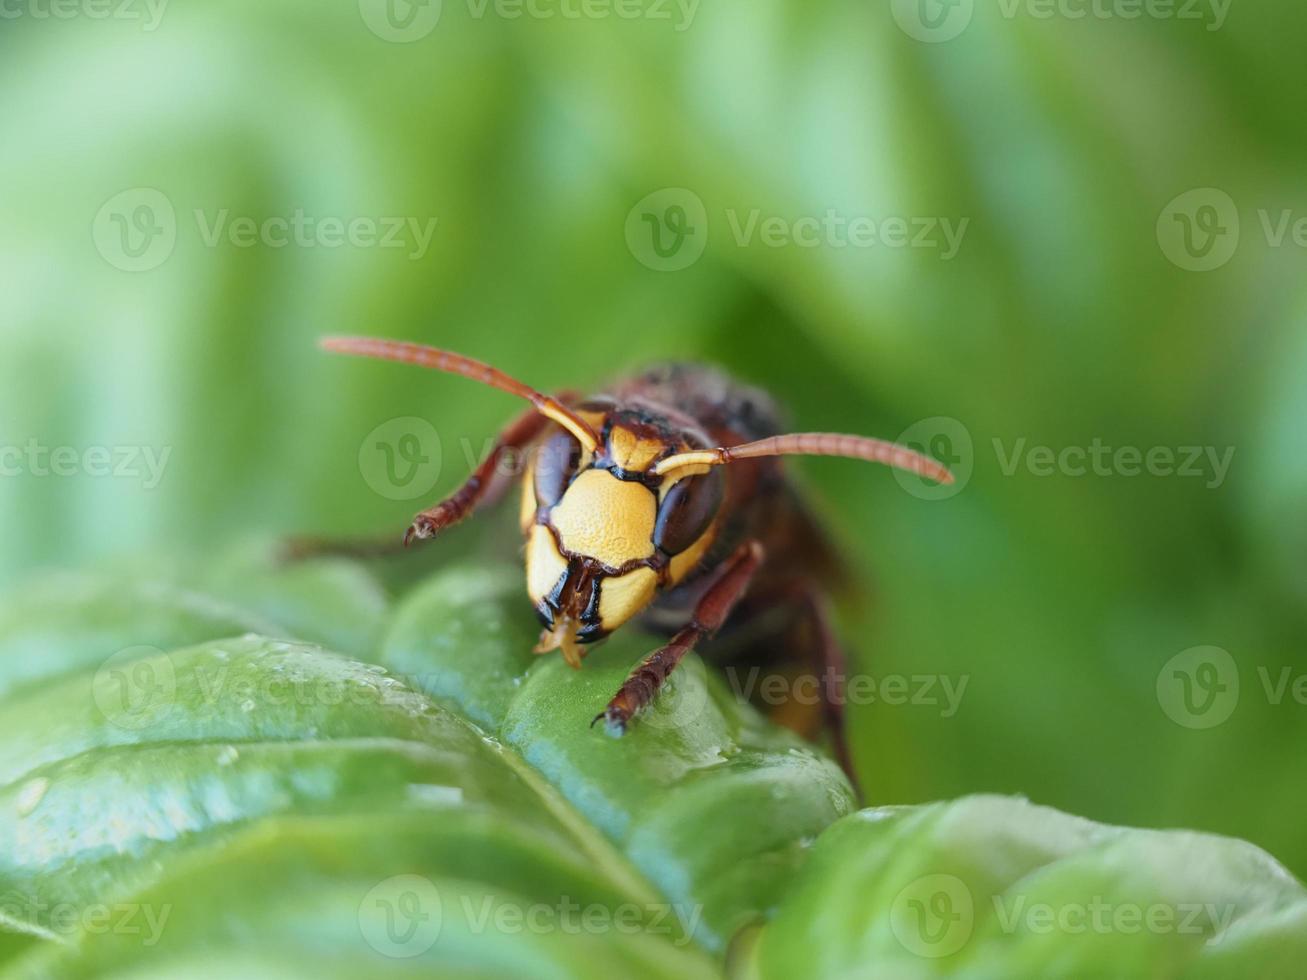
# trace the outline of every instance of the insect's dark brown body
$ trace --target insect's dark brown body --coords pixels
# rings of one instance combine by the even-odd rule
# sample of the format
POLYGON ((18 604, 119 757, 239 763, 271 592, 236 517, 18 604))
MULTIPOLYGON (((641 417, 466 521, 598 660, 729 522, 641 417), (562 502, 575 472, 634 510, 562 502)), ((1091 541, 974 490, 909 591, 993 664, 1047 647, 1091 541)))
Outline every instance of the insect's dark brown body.
POLYGON ((948 483, 948 470, 908 449, 865 437, 825 433, 781 434, 782 422, 773 399, 709 366, 676 363, 657 366, 588 399, 545 395, 491 367, 457 354, 412 344, 363 338, 334 338, 323 342, 326 349, 410 363, 463 375, 529 400, 534 407, 505 428, 488 457, 452 495, 416 516, 404 542, 432 537, 498 496, 503 488, 499 465, 507 455, 535 451, 523 479, 519 522, 526 541, 527 592, 544 627, 536 652, 561 651, 568 664, 580 669, 586 648, 636 617, 671 637, 637 666, 597 719, 616 735, 650 702, 687 653, 708 637, 718 636, 704 653, 724 665, 811 676, 809 711, 792 711, 799 698, 770 706, 772 715, 811 737, 824 723, 847 770, 841 714, 843 658, 825 610, 825 596, 840 578, 835 554, 787 480, 778 456, 828 455, 885 463, 948 483))
MULTIPOLYGON (((768 554, 787 556, 783 572, 780 563, 764 565, 751 584, 750 593, 759 593, 766 578, 816 573, 829 564, 830 554, 823 536, 808 517, 783 472, 783 463, 774 457, 740 462, 724 471, 726 485, 722 526, 701 567, 715 567, 747 538, 758 538, 768 554), (803 524, 804 549, 795 552, 796 520, 803 524)), ((716 368, 700 364, 670 363, 657 365, 610 388, 618 403, 651 405, 660 413, 683 416, 686 424, 701 427, 711 445, 737 445, 780 434, 783 428, 782 412, 774 400, 761 390, 738 383, 716 368)), ((674 591, 663 602, 678 596, 674 591)))
MULTIPOLYGON (((698 604, 711 573, 744 543, 755 539, 774 560, 764 561, 721 631, 701 651, 706 660, 729 672, 737 690, 757 692, 763 687, 749 672, 810 673, 820 679, 821 702, 801 704, 784 698, 758 707, 808 738, 818 737, 825 726, 842 764, 851 771, 843 729, 842 691, 832 688, 845 674, 843 656, 827 617, 824 597, 847 584, 842 564, 821 526, 814 520, 778 458, 760 458, 727 467, 723 526, 701 565, 683 585, 659 598, 645 616, 646 626, 672 636, 698 604)), ((765 391, 737 382, 717 368, 692 363, 670 363, 657 365, 612 389, 619 400, 635 399, 669 407, 700 423, 713 445, 732 446, 778 435, 788 427, 782 409, 765 391)))
MULTIPOLYGON (((717 638, 701 650, 707 660, 734 672, 756 667, 813 671, 824 677, 828 658, 836 661, 830 673, 841 673, 837 651, 818 649, 821 629, 812 620, 822 614, 823 596, 847 584, 840 559, 785 472, 780 458, 746 460, 727 468, 722 528, 700 565, 682 585, 658 598, 641 620, 647 628, 670 636, 684 623, 699 601, 711 572, 748 540, 756 540, 773 560, 763 562, 717 638)), ((766 391, 737 382, 720 369, 702 364, 674 362, 659 364, 608 388, 616 402, 631 405, 649 404, 656 416, 677 415, 703 429, 711 445, 739 445, 779 434, 787 429, 783 410, 766 391)), ((811 738, 821 722, 820 715, 779 706, 781 718, 811 738)), ((756 689, 758 684, 742 682, 740 686, 756 689)), ((838 704, 827 709, 838 715, 838 704)))

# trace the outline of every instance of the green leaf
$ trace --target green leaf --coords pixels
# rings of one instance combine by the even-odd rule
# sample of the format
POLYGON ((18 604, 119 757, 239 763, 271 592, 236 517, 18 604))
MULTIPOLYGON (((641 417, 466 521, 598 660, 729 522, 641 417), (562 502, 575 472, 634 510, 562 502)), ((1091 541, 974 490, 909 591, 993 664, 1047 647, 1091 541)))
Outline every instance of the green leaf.
POLYGON ((369 660, 374 651, 389 607, 389 598, 373 574, 355 561, 328 557, 289 562, 279 557, 279 546, 256 540, 228 549, 192 576, 196 588, 241 606, 275 623, 286 636, 317 643, 344 654, 369 660))
POLYGON ((780 913, 755 938, 744 974, 758 980, 788 977, 1187 977, 1298 978, 1307 948, 1307 891, 1265 852, 1243 841, 1183 831, 1153 831, 1104 826, 1017 799, 985 796, 919 807, 891 807, 858 812, 826 830, 780 913))
POLYGON ((738 702, 719 677, 691 656, 623 739, 588 724, 655 640, 628 629, 592 651, 582 671, 530 652, 536 631, 516 567, 464 564, 427 579, 393 605, 364 570, 340 561, 280 567, 259 549, 236 552, 165 586, 82 578, 34 586, 0 611, 0 931, 0 978, 62 976, 443 976, 744 977, 1295 976, 1307 949, 1307 893, 1288 873, 1252 844, 1195 834, 1109 828, 1015 800, 979 796, 948 804, 853 812, 853 794, 834 762, 738 702), (297 631, 358 646, 356 660, 286 636, 297 631), (278 636, 244 632, 257 623, 278 636))
POLYGON ((274 624, 231 603, 165 582, 71 573, 43 578, 8 595, 0 606, 0 695, 27 684, 99 664, 122 649, 150 647, 162 651, 216 637, 252 631, 276 632, 274 624))
POLYGON ((401 604, 383 644, 382 663, 500 737, 557 786, 578 811, 624 849, 639 869, 674 901, 705 906, 704 923, 698 935, 710 948, 719 948, 736 929, 767 911, 783 896, 813 836, 855 806, 850 786, 836 765, 799 739, 763 722, 693 655, 673 674, 657 700, 623 739, 607 738, 589 724, 620 686, 630 669, 657 642, 637 632, 621 632, 587 658, 583 670, 570 670, 559 657, 540 658, 530 652, 539 626, 520 614, 522 585, 519 568, 460 568, 434 578, 401 604))
POLYGON ((634 633, 593 656, 582 673, 528 653, 535 630, 516 573, 500 567, 460 569, 432 580, 401 605, 383 644, 393 672, 303 643, 246 633, 164 652, 151 646, 274 617, 305 623, 318 603, 329 617, 354 571, 336 566, 330 572, 265 570, 258 614, 197 617, 194 610, 228 609, 208 594, 103 583, 85 608, 66 592, 9 611, 0 648, 48 655, 47 681, 16 686, 0 702, 0 921, 10 930, 0 945, 14 975, 205 974, 238 950, 243 973, 370 976, 383 965, 441 966, 453 975, 521 974, 533 962, 547 976, 712 975, 711 958, 738 924, 759 917, 782 892, 813 835, 852 806, 851 791, 834 764, 740 706, 694 661, 660 706, 620 742, 587 724, 651 641, 634 633), (425 948, 390 949, 384 922, 417 902, 414 923, 436 918, 442 926, 425 948), (147 936, 147 913, 168 918, 147 936), (113 927, 132 911, 134 926, 113 927), (129 612, 147 612, 137 628, 129 612))
POLYGON ((97 932, 82 940, 82 948, 48 947, 14 965, 9 976, 207 976, 368 977, 386 975, 611 977, 625 967, 641 977, 713 977, 711 964, 690 946, 658 934, 642 903, 613 893, 604 881, 511 825, 456 812, 266 820, 218 848, 182 855, 153 885, 109 906, 111 920, 132 912, 137 920, 130 927, 97 932), (536 909, 575 909, 570 928, 545 927, 513 916, 536 909), (613 918, 629 910, 623 930, 586 927, 581 916, 597 909, 613 918), (387 917, 404 925, 397 931, 387 917))
MULTIPOLYGON (((215 642, 129 663, 125 671, 75 675, 7 702, 2 725, 0 846, 7 917, 18 929, 71 946, 33 952, 33 963, 57 963, 62 974, 143 952, 141 933, 97 932, 88 915, 138 908, 180 915, 178 929, 160 928, 157 945, 184 961, 202 952, 193 947, 234 941, 248 929, 264 929, 267 944, 291 936, 324 928, 318 916, 351 917, 353 957, 369 954, 365 904, 394 874, 420 874, 451 907, 447 919, 476 915, 487 895, 514 908, 628 910, 646 920, 660 898, 534 774, 477 729, 374 667, 345 659, 308 645, 250 637, 215 642), (248 889, 234 908, 223 897, 242 881, 248 889), (72 929, 56 910, 74 910, 72 929), (265 903, 278 909, 272 922, 261 910, 265 903)), ((647 954, 695 974, 706 961, 684 945, 674 918, 647 954)), ((431 946, 439 954, 460 935, 453 928, 431 946)), ((523 932, 488 938, 517 946, 523 932)))
POLYGON ((0 600, 0 695, 20 686, 100 663, 122 650, 152 648, 161 652, 211 639, 248 632, 320 642, 341 652, 368 658, 381 628, 388 601, 373 577, 357 564, 327 558, 289 564, 277 562, 269 546, 246 546, 230 550, 199 569, 174 569, 166 576, 145 577, 104 573, 62 573, 37 580, 0 600))

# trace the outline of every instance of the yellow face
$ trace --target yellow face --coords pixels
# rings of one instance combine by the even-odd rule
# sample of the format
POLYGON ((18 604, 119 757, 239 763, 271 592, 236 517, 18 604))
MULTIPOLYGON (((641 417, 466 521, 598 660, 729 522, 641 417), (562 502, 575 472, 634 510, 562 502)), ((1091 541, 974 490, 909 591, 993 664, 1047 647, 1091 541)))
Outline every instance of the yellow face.
POLYGON ((551 523, 558 534, 561 546, 567 553, 592 559, 608 567, 619 568, 633 561, 650 558, 654 551, 653 538, 658 502, 655 492, 641 483, 620 479, 608 470, 588 469, 576 476, 558 504, 552 508, 551 523))
MULTIPOLYGON (((644 562, 654 556, 653 538, 657 498, 642 484, 620 480, 606 471, 590 469, 578 475, 559 503, 551 509, 549 524, 533 523, 527 529, 526 564, 529 596, 539 608, 567 575, 572 560, 609 569, 629 569, 596 577, 598 629, 606 635, 644 609, 653 600, 658 584, 658 573, 644 562)), ((524 493, 534 502, 534 489, 528 485, 524 493)))
POLYGON ((579 667, 582 645, 601 639, 640 613, 664 590, 684 580, 704 557, 715 535, 722 486, 717 472, 655 476, 651 471, 657 460, 684 447, 683 441, 651 436, 649 424, 628 427, 597 412, 586 420, 605 433, 604 443, 595 454, 583 453, 572 438, 561 433, 550 438, 534 458, 524 479, 521 518, 526 539, 526 572, 528 593, 545 627, 538 652, 561 648, 568 662, 579 667))

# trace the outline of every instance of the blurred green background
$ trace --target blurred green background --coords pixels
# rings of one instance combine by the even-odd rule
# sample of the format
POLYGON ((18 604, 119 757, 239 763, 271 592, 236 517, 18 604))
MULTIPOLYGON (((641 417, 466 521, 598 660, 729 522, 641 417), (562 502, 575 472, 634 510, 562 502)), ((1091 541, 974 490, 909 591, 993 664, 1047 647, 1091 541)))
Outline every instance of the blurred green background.
POLYGON ((598 387, 609 377, 661 356, 715 360, 780 396, 801 427, 899 436, 945 451, 968 477, 959 494, 938 497, 887 472, 843 461, 800 461, 791 466, 840 540, 863 587, 840 611, 861 672, 937 679, 926 703, 856 705, 853 750, 872 804, 1011 792, 1102 821, 1238 834, 1307 875, 1307 9, 1293 1, 1146 8, 1100 3, 80 3, 53 17, 39 0, 6 6, 0 23, 0 583, 22 582, 41 568, 204 553, 236 536, 400 533, 417 503, 378 491, 373 429, 395 418, 425 417, 441 436, 441 470, 425 503, 454 487, 485 439, 519 407, 478 386, 396 366, 331 360, 313 348, 329 332, 369 332, 455 347, 547 388, 598 387), (1197 475, 1051 472, 1029 449, 1235 449, 1224 479, 1203 461, 1197 475), (361 218, 437 219, 428 249, 406 223, 397 248, 318 226, 314 245, 231 225, 299 214, 347 225, 361 218), (794 239, 795 219, 873 220, 892 240, 794 239), (938 225, 918 248, 892 238, 942 219, 966 233, 948 258, 938 225), (125 475, 101 475, 93 447, 135 447, 125 475), (670 261, 653 248, 673 240, 678 206, 693 231, 670 261), (60 476, 27 449, 71 447, 60 476), (169 453, 156 487, 143 470, 145 450, 169 453), (941 678, 967 687, 955 713, 942 706, 941 678))

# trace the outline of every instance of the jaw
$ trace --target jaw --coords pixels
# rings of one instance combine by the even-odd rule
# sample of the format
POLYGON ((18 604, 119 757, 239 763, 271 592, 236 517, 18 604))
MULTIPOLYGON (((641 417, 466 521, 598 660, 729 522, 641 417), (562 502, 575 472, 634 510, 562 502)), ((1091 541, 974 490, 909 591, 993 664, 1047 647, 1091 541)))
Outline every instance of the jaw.
POLYGON ((577 639, 579 624, 568 616, 559 616, 553 628, 542 630, 539 640, 534 649, 535 653, 542 654, 561 649, 565 662, 574 669, 579 669, 585 652, 582 646, 577 639))

